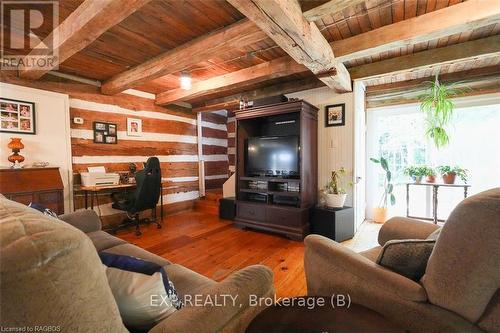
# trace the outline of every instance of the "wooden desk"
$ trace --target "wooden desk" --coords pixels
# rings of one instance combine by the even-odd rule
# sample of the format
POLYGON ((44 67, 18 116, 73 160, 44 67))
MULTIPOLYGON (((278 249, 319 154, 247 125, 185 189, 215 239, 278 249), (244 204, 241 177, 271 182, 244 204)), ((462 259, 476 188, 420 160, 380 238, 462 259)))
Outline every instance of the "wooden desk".
POLYGON ((63 192, 64 188, 58 167, 45 167, 43 168, 22 168, 18 169, 4 168, 0 168, 0 192, 8 199, 27 205, 32 202, 41 204, 51 209, 59 215, 64 213, 64 196, 63 192))
POLYGON ((463 188, 464 192, 464 200, 467 196, 468 188, 472 186, 468 184, 455 184, 433 183, 427 183, 406 183, 406 216, 410 218, 420 219, 427 220, 431 220, 436 225, 438 221, 443 222, 445 221, 437 218, 438 195, 438 191, 439 187, 446 187, 463 188), (409 203, 410 199, 409 194, 409 189, 411 185, 416 186, 432 186, 433 190, 433 218, 410 216, 409 213, 409 203))
MULTIPOLYGON (((132 189, 136 187, 136 183, 132 183, 128 184, 109 185, 103 186, 78 186, 74 189, 84 192, 85 202, 85 209, 88 209, 88 194, 90 191, 90 208, 93 209, 94 205, 94 195, 96 199, 96 204, 99 205, 98 200, 98 193, 103 191, 124 190, 132 189)), ((163 212, 163 184, 160 184, 160 217, 163 222, 163 212)), ((153 209, 154 218, 156 218, 156 209, 153 209)), ((170 186, 169 189, 173 188, 177 188, 180 186, 170 186)))

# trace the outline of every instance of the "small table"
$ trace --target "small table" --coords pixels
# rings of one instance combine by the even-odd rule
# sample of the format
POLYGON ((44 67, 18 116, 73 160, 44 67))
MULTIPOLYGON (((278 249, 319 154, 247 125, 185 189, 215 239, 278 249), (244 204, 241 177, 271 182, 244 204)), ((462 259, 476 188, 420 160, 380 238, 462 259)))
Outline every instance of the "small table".
POLYGON ((340 333, 363 332, 384 332, 388 333, 397 332, 405 332, 405 330, 376 312, 360 305, 352 303, 350 306, 344 305, 340 299, 329 297, 320 297, 304 296, 290 299, 284 300, 275 305, 269 307, 264 310, 253 319, 246 330, 246 333, 308 333, 333 332, 340 333))
POLYGON ((351 207, 345 206, 341 208, 332 208, 320 206, 317 206, 312 209, 311 224, 311 233, 318 234, 327 237, 335 241, 340 242, 353 238, 355 230, 354 213, 354 209, 351 207))
POLYGON ((406 216, 411 218, 434 221, 432 222, 437 225, 437 222, 443 222, 446 220, 438 219, 437 215, 438 197, 438 191, 439 187, 444 187, 463 188, 464 192, 464 200, 467 196, 468 188, 472 186, 468 184, 455 184, 433 183, 406 183, 406 216), (431 186, 433 189, 433 218, 423 217, 410 216, 409 211, 409 200, 410 202, 409 194, 409 190, 411 185, 416 186, 431 186))
MULTIPOLYGON (((130 183, 128 184, 109 185, 103 186, 81 186, 76 188, 76 190, 84 191, 85 203, 85 209, 88 209, 88 194, 90 191, 90 208, 93 209, 94 207, 94 195, 96 199, 96 204, 99 205, 98 200, 98 193, 102 191, 113 190, 126 190, 131 189, 136 187, 136 183, 130 183)), ((160 213, 160 217, 163 222, 163 184, 160 184, 160 207, 161 205, 160 213)), ((154 218, 156 218, 156 210, 152 210, 154 211, 154 218)), ((179 186, 173 186, 168 188, 175 188, 179 186)))

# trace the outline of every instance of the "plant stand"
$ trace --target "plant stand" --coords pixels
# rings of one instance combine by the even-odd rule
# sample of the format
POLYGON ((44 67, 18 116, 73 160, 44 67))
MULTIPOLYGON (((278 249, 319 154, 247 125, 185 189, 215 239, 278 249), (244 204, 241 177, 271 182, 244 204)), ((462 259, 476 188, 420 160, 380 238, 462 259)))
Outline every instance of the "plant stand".
POLYGON ((438 199, 438 193, 439 187, 450 187, 463 188, 464 192, 464 200, 467 196, 468 188, 472 186, 468 184, 449 184, 427 183, 406 183, 406 216, 410 218, 433 221, 434 224, 437 224, 437 222, 443 222, 446 220, 438 219, 437 215, 438 199), (431 186, 433 189, 433 203, 432 207, 433 213, 433 218, 426 217, 422 217, 412 216, 409 214, 410 190, 410 185, 417 186, 431 186))

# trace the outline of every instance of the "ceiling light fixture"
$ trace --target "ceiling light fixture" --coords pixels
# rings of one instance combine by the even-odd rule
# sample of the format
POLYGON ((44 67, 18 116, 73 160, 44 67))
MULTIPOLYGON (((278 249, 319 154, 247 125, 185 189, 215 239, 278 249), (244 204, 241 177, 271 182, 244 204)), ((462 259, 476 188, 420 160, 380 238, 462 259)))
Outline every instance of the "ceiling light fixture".
POLYGON ((190 90, 192 86, 192 82, 191 77, 189 73, 183 72, 180 77, 180 87, 185 90, 190 90))

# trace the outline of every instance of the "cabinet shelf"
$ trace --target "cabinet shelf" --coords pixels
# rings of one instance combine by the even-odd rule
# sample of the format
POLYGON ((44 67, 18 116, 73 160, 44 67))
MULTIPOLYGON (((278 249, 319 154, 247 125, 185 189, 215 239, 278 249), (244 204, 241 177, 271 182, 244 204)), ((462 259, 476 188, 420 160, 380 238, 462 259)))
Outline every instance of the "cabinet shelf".
POLYGON ((300 183, 300 179, 296 178, 289 178, 269 177, 258 177, 242 176, 244 177, 239 177, 240 180, 249 181, 258 181, 277 182, 291 182, 300 183))
POLYGON ((240 189, 241 192, 250 193, 266 194, 271 195, 287 196, 294 197, 298 197, 300 196, 300 192, 286 191, 273 191, 265 189, 240 189))

